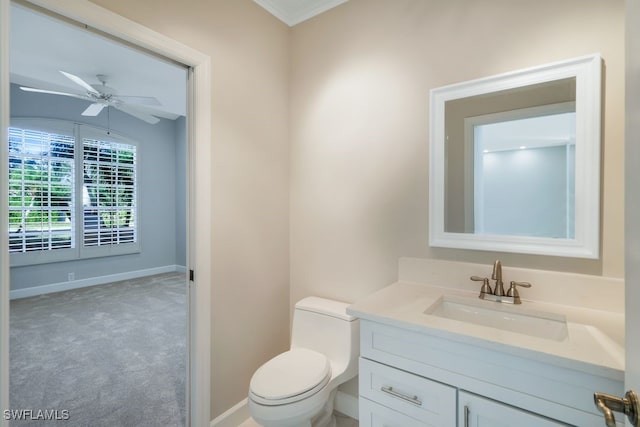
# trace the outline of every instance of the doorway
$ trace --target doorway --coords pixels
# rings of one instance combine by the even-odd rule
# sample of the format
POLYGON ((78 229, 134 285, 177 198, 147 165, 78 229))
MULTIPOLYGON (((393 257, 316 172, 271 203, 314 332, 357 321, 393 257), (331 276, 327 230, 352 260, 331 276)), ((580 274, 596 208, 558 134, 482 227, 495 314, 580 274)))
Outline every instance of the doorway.
MULTIPOLYGON (((209 89, 209 58, 178 43, 87 2, 82 1, 62 5, 54 1, 33 1, 45 10, 82 23, 87 27, 189 66, 189 119, 186 125, 188 137, 188 222, 187 269, 198 273, 191 275, 199 281, 190 281, 189 292, 190 317, 189 322, 189 393, 187 424, 202 425, 209 422, 209 386, 210 274, 210 243, 205 237, 206 233, 194 233, 195 229, 207 230, 209 226, 209 211, 210 197, 207 190, 210 177, 208 170, 210 131, 208 120, 210 108, 209 89), (195 94, 208 94, 201 97, 195 94)), ((9 376, 8 355, 8 301, 9 297, 8 254, 3 252, 0 264, 2 274, 0 332, 1 343, 0 350, 0 403, 3 408, 8 408, 8 380, 9 376)), ((8 98, 9 74, 6 59, 9 55, 8 27, 10 8, 10 0, 0 0, 2 23, 0 37, 0 50, 3 59, 0 71, 0 81, 3 86, 0 113, 3 129, 7 129, 9 124, 8 98)), ((3 150, 1 159, 2 185, 6 189, 7 150, 3 150)), ((1 210, 3 225, 7 225, 6 219, 7 207, 4 201, 1 210)), ((1 136, 2 145, 7 147, 6 131, 1 136)), ((0 243, 6 248, 8 243, 4 234, 0 243)))

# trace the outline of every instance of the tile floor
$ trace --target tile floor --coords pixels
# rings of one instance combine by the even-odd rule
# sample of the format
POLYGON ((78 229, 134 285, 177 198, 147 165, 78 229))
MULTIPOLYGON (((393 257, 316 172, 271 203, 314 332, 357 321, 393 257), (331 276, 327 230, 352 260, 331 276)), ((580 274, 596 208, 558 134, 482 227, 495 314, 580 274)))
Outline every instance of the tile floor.
MULTIPOLYGON (((358 427, 359 425, 358 421, 348 417, 339 413, 336 413, 336 427, 358 427)), ((262 427, 251 418, 242 424, 238 427, 262 427)))

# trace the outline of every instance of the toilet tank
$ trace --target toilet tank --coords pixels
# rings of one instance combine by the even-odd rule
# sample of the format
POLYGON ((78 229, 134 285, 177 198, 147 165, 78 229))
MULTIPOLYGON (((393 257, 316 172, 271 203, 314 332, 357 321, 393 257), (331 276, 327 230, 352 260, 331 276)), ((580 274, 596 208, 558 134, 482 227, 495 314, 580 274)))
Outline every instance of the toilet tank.
POLYGON ((292 332, 291 348, 306 348, 325 354, 334 365, 340 369, 357 372, 357 360, 359 356, 359 319, 346 313, 346 309, 350 304, 317 297, 308 297, 301 300, 296 304, 294 312, 292 332))

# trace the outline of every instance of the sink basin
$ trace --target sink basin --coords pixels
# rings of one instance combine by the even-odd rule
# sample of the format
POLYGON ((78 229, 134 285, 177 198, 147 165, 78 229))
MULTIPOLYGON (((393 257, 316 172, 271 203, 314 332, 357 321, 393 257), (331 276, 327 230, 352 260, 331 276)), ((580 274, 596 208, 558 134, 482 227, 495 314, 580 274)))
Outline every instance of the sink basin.
POLYGON ((531 336, 557 341, 564 341, 568 336, 567 319, 561 315, 531 310, 523 307, 494 302, 455 296, 443 296, 426 310, 425 314, 476 325, 484 326, 531 336))

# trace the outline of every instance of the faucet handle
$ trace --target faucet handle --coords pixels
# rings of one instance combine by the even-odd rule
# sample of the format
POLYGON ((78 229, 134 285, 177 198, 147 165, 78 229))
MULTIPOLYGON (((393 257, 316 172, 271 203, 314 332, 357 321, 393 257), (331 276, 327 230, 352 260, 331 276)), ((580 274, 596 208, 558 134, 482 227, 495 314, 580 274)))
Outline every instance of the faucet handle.
POLYGON ((488 294, 493 295, 493 292, 489 284, 489 278, 486 277, 472 276, 471 275, 470 280, 475 281, 482 281, 483 283, 479 297, 480 299, 484 299, 485 295, 488 294))
POLYGON ((510 289, 512 286, 515 290, 515 286, 518 286, 526 288, 531 288, 532 286, 532 284, 528 282, 519 282, 511 281, 510 284, 510 289))
POLYGON ((514 304, 521 304, 521 300, 519 294, 519 293, 516 287, 518 286, 526 288, 530 288, 532 286, 531 283, 527 282, 518 282, 512 281, 511 280, 509 289, 507 292, 506 296, 515 298, 514 299, 514 304))

